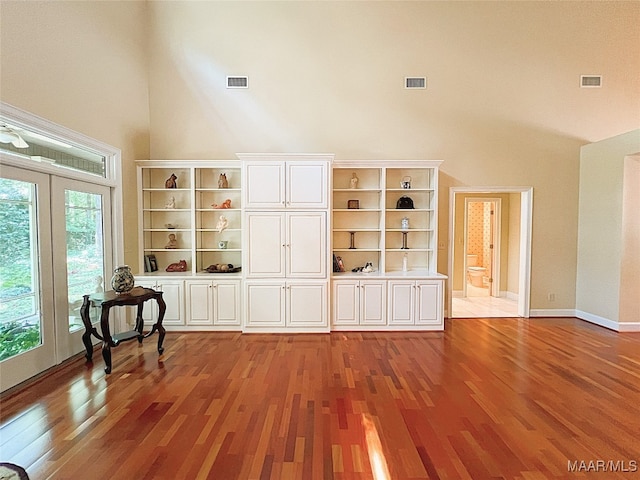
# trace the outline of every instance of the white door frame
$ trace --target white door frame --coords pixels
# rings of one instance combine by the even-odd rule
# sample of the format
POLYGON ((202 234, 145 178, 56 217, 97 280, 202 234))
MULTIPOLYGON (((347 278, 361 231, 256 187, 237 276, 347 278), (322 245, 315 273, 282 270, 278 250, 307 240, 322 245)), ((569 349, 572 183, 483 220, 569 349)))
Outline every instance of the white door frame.
POLYGON ((453 259, 455 243, 454 239, 456 194, 490 194, 517 193, 521 194, 520 241, 519 275, 518 316, 529 319, 530 312, 531 258, 533 200, 533 187, 450 187, 449 194, 449 236, 448 259, 448 272, 449 280, 447 284, 447 313, 450 318, 452 314, 452 298, 453 288, 452 283, 454 263, 453 259))

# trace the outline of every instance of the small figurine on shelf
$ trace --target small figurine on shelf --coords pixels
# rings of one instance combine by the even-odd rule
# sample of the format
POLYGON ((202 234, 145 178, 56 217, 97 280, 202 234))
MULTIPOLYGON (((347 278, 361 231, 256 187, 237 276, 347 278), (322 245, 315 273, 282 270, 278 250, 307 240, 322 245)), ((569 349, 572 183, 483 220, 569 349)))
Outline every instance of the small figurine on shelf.
POLYGON ((227 199, 220 205, 213 203, 211 206, 216 209, 230 209, 231 207, 231 200, 229 199, 227 199))
POLYGON ((219 177, 218 184, 218 188, 222 189, 230 187, 229 186, 228 181, 225 173, 221 173, 219 177))
POLYGON ((167 272, 185 272, 187 269, 187 265, 186 260, 180 260, 179 262, 173 263, 169 265, 166 269, 167 272))
POLYGON ((165 246, 166 249, 176 249, 177 247, 177 241, 176 234, 172 234, 169 234, 168 238, 169 240, 167 244, 165 246))
POLYGON ((168 201, 165 205, 165 208, 170 209, 175 209, 176 207, 176 201, 174 196, 170 196, 168 201))
POLYGON ((217 221, 216 229, 218 232, 222 232, 224 230, 228 227, 228 222, 227 218, 223 215, 222 214, 219 218, 218 223, 217 221))
POLYGON ((365 266, 363 266, 357 267, 352 269, 352 272, 358 273, 359 272, 366 273, 370 273, 375 271, 375 269, 373 266, 372 262, 366 262, 365 266))
POLYGON ((356 189, 358 185, 359 180, 355 172, 352 173, 352 177, 350 180, 350 188, 352 189, 356 189))
POLYGON ((170 177, 166 180, 165 184, 165 188, 169 189, 173 189, 177 188, 177 177, 173 172, 170 177))

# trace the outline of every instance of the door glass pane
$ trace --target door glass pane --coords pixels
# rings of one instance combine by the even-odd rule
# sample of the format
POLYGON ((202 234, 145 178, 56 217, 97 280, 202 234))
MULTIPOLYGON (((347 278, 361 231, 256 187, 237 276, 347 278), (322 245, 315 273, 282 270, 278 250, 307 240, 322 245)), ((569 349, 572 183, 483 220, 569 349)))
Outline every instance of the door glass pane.
POLYGON ((83 327, 80 311, 84 295, 95 292, 104 290, 104 251, 103 226, 102 195, 98 194, 69 190, 65 190, 66 233, 67 247, 67 279, 69 310, 69 331, 73 332, 83 327))
POLYGON ((37 245, 35 211, 35 184, 9 179, 0 178, 0 254, 0 360, 7 359, 41 345, 42 341, 39 308, 39 284, 36 260, 37 245))

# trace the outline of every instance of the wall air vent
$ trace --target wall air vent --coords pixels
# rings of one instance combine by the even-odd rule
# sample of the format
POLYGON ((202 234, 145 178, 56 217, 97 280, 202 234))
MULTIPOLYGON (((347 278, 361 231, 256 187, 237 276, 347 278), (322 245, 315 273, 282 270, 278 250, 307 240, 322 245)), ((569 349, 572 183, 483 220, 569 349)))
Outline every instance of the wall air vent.
POLYGON ((427 81, 426 77, 405 77, 405 88, 408 89, 426 89, 426 81, 427 81))
POLYGON ((248 88, 248 77, 246 76, 228 76, 226 77, 227 81, 227 88, 248 88))
POLYGON ((602 75, 581 75, 580 80, 581 88, 598 88, 602 86, 602 75))

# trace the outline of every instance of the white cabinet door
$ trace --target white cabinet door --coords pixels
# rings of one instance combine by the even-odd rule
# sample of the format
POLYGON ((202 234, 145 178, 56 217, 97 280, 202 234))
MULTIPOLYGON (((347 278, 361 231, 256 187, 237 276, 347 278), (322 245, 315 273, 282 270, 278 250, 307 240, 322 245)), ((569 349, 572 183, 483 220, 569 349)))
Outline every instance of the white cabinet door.
POLYGON ((163 281, 158 281, 156 290, 159 290, 163 292, 163 298, 166 304, 166 310, 163 322, 163 326, 172 325, 184 325, 184 321, 183 308, 184 304, 183 291, 183 282, 179 281, 173 281, 161 280, 163 281))
POLYGON ((337 326, 346 325, 358 325, 360 316, 359 285, 359 281, 335 281, 333 284, 333 324, 337 326))
POLYGON ((320 209, 328 207, 328 163, 324 162, 287 162, 286 189, 286 207, 291 208, 320 209))
POLYGON ((443 321, 443 284, 439 281, 430 282, 424 281, 425 282, 418 281, 416 284, 417 293, 416 300, 416 325, 439 325, 444 326, 443 321))
POLYGON ((294 327, 327 327, 327 307, 326 282, 312 283, 301 283, 291 282, 286 284, 287 296, 287 325, 294 327))
POLYGON ((285 164, 279 161, 269 162, 261 162, 247 162, 245 165, 245 208, 250 209, 255 208, 265 209, 285 208, 285 164))
POLYGON ((285 215, 278 213, 249 212, 246 218, 248 246, 247 251, 247 276, 285 277, 285 244, 286 240, 285 223, 285 215))
POLYGON ((214 308, 214 324, 223 326, 240 326, 241 322, 240 309, 240 282, 217 282, 214 286, 215 299, 214 308))
POLYGON ((326 216, 324 212, 313 212, 311 213, 286 213, 287 223, 287 236, 286 240, 287 262, 287 277, 308 277, 325 278, 327 265, 326 232, 326 216))
POLYGON ((337 326, 373 325, 377 326, 386 325, 386 281, 379 281, 338 280, 333 283, 333 324, 337 326))
POLYGON ((326 212, 294 213, 249 212, 247 216, 248 234, 247 263, 247 275, 253 277, 310 277, 325 278, 327 265, 326 236, 326 212))
MULTIPOLYGON (((183 282, 181 281, 159 279, 137 280, 135 284, 148 288, 163 292, 163 299, 166 304, 166 310, 163 322, 163 326, 180 325, 184 325, 184 321, 183 308, 184 304, 183 291, 183 282)), ((149 301, 145 303, 143 310, 143 318, 146 324, 153 324, 157 321, 158 310, 156 302, 149 301)))
POLYGON ((204 280, 187 281, 185 286, 186 294, 186 323, 189 325, 212 325, 214 316, 213 313, 213 286, 212 281, 204 280))
POLYGON ((247 281, 245 284, 245 305, 246 319, 245 326, 249 328, 254 327, 284 327, 286 311, 285 306, 285 295, 286 287, 284 282, 269 282, 247 281))
POLYGON ((310 209, 326 209, 328 205, 328 178, 329 166, 328 162, 290 161, 246 161, 245 166, 245 209, 278 209, 287 208, 310 209))
POLYGON ((389 300, 388 319, 390 325, 410 325, 414 324, 414 319, 415 303, 414 298, 415 292, 415 282, 411 281, 389 281, 389 300))
POLYGON ((360 300, 361 307, 360 325, 386 325, 386 281, 362 281, 360 284, 360 300))

